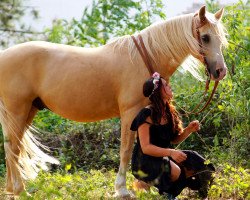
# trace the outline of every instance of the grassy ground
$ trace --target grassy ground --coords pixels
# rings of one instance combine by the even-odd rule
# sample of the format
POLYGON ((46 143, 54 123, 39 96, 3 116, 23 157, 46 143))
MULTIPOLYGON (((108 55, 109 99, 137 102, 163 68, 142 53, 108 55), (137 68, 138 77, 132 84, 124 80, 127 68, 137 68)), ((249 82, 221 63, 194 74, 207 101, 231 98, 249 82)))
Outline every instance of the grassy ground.
MULTIPOLYGON (((114 197, 114 184, 116 173, 112 171, 93 170, 88 173, 84 172, 78 172, 74 174, 70 174, 48 173, 42 173, 33 181, 28 181, 26 184, 27 191, 29 194, 28 196, 27 193, 22 193, 19 198, 21 200, 112 200, 119 199, 114 197)), ((160 200, 165 199, 160 196, 155 188, 151 187, 150 191, 146 192, 145 191, 137 192, 133 191, 132 187, 132 183, 134 179, 130 172, 127 176, 127 184, 128 188, 135 199, 146 200, 160 200)), ((0 194, 0 200, 6 200, 10 198, 3 193, 5 183, 4 178, 0 178, 0 187, 2 192, 0 194)), ((186 198, 182 195, 180 199, 196 199, 194 198, 186 198)))
POLYGON ((4 200, 5 198, 3 197, 5 197, 4 193, 5 179, 2 177, 0 177, 0 200, 4 200))
MULTIPOLYGON (((53 173, 42 172, 35 180, 26 182, 26 188, 29 195, 26 193, 22 193, 18 199, 23 200, 112 200, 119 199, 114 197, 114 185, 116 174, 114 171, 100 170, 92 170, 89 172, 77 172, 73 174, 63 173, 53 173)), ((235 168, 225 167, 225 169, 218 174, 216 174, 215 180, 215 184, 213 184, 209 192, 209 200, 224 200, 228 199, 233 200, 241 200, 250 199, 250 179, 249 170, 245 170, 241 168, 235 170, 235 168)), ((134 179, 130 171, 127 175, 127 186, 129 190, 134 197, 134 199, 145 200, 163 200, 164 198, 158 194, 157 189, 153 187, 147 192, 143 191, 137 192, 133 191, 132 184, 134 179)), ((186 188, 178 197, 179 200, 194 200, 199 199, 196 193, 186 188)), ((0 181, 0 200, 8 200, 11 198, 4 194, 5 179, 1 176, 0 181)))

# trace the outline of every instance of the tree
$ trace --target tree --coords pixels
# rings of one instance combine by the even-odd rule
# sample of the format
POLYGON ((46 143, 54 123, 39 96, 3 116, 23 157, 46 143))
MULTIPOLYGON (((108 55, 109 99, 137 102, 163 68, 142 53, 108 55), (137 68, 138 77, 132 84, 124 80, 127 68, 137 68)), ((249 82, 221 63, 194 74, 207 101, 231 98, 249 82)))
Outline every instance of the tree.
POLYGON ((100 0, 94 1, 91 8, 87 7, 83 12, 83 16, 79 21, 74 19, 70 22, 63 20, 55 21, 51 31, 48 37, 49 41, 60 43, 64 43, 73 45, 84 46, 97 46, 105 44, 110 38, 133 33, 139 30, 143 29, 152 23, 156 17, 159 18, 165 18, 165 14, 161 11, 163 7, 163 4, 161 0, 139 0, 135 1, 131 0, 100 0))
POLYGON ((29 40, 35 33, 29 25, 27 25, 21 21, 22 17, 27 14, 34 18, 34 19, 38 18, 38 12, 32 7, 26 6, 23 4, 29 0, 1 0, 0 3, 0 46, 5 47, 7 47, 11 45, 25 40, 29 40))

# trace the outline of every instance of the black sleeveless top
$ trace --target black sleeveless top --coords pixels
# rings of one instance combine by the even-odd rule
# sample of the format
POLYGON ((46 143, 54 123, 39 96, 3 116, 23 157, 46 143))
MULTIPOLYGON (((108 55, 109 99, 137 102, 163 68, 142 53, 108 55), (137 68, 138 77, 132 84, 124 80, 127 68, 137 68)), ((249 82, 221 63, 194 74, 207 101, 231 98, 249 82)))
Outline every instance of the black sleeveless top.
POLYGON ((152 124, 146 121, 146 120, 150 115, 151 117, 151 112, 152 112, 150 108, 143 108, 135 118, 132 123, 130 129, 133 131, 137 131, 140 126, 145 123, 151 124, 150 125, 150 143, 163 148, 167 148, 171 146, 171 142, 178 134, 178 132, 173 132, 171 123, 167 123, 163 125, 159 124, 152 124))
MULTIPOLYGON (((166 172, 166 168, 169 168, 169 161, 163 159, 163 157, 155 157, 143 154, 138 135, 137 140, 133 151, 132 158, 132 172, 135 177, 146 182, 151 182, 163 175, 164 170, 166 172)), ((130 129, 133 131, 138 131, 138 129, 142 124, 146 123, 150 124, 150 143, 156 146, 163 148, 171 148, 171 142, 178 134, 178 132, 173 132, 171 123, 167 123, 163 125, 159 124, 151 124, 145 120, 150 116, 152 112, 150 108, 143 108, 138 114, 133 121, 130 129)), ((166 173, 171 173, 169 171, 166 173)))

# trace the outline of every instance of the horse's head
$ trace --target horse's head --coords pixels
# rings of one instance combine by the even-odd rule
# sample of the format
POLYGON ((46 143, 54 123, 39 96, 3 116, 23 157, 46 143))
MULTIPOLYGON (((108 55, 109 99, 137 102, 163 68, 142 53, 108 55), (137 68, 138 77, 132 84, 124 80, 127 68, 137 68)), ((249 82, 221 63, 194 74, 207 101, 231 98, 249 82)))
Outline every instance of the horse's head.
POLYGON ((200 60, 206 65, 208 74, 212 80, 218 81, 224 78, 226 74, 227 70, 222 53, 222 46, 226 44, 226 40, 225 35, 222 24, 220 23, 223 13, 223 8, 214 14, 207 12, 204 5, 194 17, 193 24, 193 34, 199 43, 200 50, 199 51, 199 55, 193 55, 200 60))

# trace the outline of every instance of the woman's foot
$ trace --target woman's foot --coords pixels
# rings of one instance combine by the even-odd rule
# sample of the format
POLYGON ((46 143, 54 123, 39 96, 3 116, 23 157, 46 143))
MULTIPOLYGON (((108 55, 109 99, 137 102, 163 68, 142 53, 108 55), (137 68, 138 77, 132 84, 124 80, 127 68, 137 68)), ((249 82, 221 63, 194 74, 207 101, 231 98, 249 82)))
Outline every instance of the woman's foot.
POLYGON ((165 193, 164 196, 167 197, 167 200, 178 200, 174 195, 167 193, 165 193))

